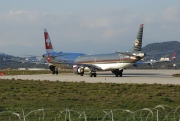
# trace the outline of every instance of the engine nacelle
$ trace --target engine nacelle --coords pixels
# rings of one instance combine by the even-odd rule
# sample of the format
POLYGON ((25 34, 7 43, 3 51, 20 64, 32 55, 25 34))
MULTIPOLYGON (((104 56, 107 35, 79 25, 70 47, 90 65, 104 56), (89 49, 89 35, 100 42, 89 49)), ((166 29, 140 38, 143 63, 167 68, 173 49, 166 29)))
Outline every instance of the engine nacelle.
POLYGON ((73 65, 73 73, 80 75, 83 75, 84 73, 84 67, 80 67, 76 65, 73 65))

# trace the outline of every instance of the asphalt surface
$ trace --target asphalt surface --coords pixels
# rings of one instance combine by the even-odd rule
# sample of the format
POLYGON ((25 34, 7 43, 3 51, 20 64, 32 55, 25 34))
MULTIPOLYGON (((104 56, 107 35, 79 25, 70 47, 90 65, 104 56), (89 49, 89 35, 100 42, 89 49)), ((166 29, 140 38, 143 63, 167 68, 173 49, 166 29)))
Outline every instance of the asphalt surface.
POLYGON ((66 73, 55 75, 48 74, 34 75, 22 75, 0 76, 0 78, 5 79, 10 79, 14 78, 16 81, 16 79, 31 80, 39 80, 43 81, 45 80, 54 81, 73 82, 78 82, 97 83, 132 83, 145 84, 143 83, 150 84, 155 84, 153 83, 162 84, 171 84, 180 85, 180 77, 173 77, 172 74, 175 74, 180 73, 180 70, 133 70, 125 69, 123 73, 123 77, 116 77, 110 72, 97 72, 97 77, 89 77, 89 74, 87 73, 86 72, 84 76, 77 75, 70 73, 66 73))

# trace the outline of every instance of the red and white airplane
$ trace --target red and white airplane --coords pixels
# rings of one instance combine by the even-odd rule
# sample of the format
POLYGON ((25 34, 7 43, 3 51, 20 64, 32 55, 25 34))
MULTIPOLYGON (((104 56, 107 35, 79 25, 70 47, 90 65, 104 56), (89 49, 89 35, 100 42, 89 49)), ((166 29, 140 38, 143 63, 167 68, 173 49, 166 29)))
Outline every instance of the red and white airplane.
POLYGON ((77 57, 85 55, 84 53, 77 53, 61 52, 55 52, 53 48, 51 40, 49 35, 47 29, 44 29, 44 37, 45 43, 46 53, 41 56, 46 60, 48 61, 46 62, 50 63, 49 66, 49 67, 52 72, 52 74, 58 74, 58 68, 62 68, 64 69, 68 68, 72 69, 74 62, 77 57))

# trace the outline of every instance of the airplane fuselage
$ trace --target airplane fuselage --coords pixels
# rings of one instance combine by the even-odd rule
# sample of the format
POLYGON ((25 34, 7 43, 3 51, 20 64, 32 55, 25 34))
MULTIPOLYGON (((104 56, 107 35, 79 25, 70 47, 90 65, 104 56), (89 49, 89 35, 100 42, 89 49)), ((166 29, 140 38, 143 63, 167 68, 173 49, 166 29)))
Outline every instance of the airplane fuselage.
POLYGON ((79 65, 83 64, 84 65, 92 65, 99 68, 99 70, 110 70, 124 68, 130 65, 131 65, 137 61, 143 58, 145 56, 140 57, 130 56, 122 54, 116 53, 110 53, 108 54, 99 54, 95 55, 81 56, 76 59, 74 63, 76 66, 76 64, 79 65))

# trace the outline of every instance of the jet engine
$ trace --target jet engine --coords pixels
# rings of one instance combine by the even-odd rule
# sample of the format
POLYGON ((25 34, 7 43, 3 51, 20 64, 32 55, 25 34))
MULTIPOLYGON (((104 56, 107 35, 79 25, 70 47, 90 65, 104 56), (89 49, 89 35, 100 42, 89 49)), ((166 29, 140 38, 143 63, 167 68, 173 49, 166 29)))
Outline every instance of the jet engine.
POLYGON ((80 67, 76 65, 73 65, 73 73, 83 76, 84 72, 84 67, 80 67))

